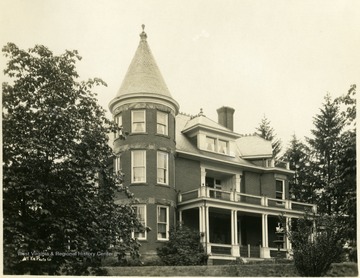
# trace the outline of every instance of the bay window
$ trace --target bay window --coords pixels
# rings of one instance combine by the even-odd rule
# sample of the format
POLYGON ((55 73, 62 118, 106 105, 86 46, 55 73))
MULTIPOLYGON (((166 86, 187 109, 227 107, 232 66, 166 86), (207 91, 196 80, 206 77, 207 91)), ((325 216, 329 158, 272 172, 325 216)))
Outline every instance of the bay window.
POLYGON ((131 177, 132 183, 137 183, 146 182, 146 151, 144 150, 136 150, 131 152, 131 160, 132 166, 131 177))
POLYGON ((131 117, 132 123, 132 128, 131 132, 134 133, 146 132, 146 117, 145 110, 133 110, 132 113, 131 117))
POLYGON ((168 135, 168 114, 163 112, 157 111, 157 133, 160 134, 164 135, 168 135))
POLYGON ((158 151, 157 154, 157 182, 163 184, 168 184, 168 153, 160 151, 158 151))
POLYGON ((147 233, 146 230, 146 205, 136 205, 134 207, 137 219, 142 224, 143 228, 144 229, 135 229, 133 233, 133 237, 138 239, 141 240, 146 240, 147 233))
POLYGON ((157 239, 160 240, 168 240, 169 220, 169 208, 165 206, 158 206, 157 209, 157 239))

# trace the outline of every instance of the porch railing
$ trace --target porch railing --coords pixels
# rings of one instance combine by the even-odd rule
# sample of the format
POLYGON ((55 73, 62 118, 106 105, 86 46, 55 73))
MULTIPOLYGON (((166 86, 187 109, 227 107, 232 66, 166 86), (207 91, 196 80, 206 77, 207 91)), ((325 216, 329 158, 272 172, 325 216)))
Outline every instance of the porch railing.
POLYGON ((260 196, 242 193, 237 192, 233 191, 228 191, 206 187, 203 186, 197 189, 181 193, 179 193, 178 198, 179 203, 192 200, 199 198, 204 197, 221 200, 247 204, 260 206, 265 207, 270 207, 283 208, 298 211, 307 212, 307 211, 316 213, 316 205, 280 199, 270 198, 266 196, 260 196))
POLYGON ((212 244, 209 244, 210 249, 210 253, 218 255, 231 255, 232 253, 232 246, 230 245, 219 244, 215 244, 211 243, 212 244))

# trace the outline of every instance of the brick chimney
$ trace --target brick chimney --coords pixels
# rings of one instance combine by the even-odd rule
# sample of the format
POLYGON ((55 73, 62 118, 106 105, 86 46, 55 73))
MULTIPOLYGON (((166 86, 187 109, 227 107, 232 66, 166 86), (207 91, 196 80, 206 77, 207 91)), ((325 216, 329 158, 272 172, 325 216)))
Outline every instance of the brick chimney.
POLYGON ((233 115, 235 111, 233 108, 224 106, 218 109, 217 108, 218 118, 218 123, 229 129, 233 131, 233 115))

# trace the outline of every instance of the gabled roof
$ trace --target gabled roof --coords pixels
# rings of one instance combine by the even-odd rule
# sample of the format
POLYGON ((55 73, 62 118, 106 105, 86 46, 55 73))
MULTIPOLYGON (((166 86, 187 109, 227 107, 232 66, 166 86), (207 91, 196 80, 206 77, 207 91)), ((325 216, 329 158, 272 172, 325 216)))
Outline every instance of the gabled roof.
POLYGON ((172 98, 168 88, 162 76, 154 58, 152 54, 149 46, 147 42, 147 34, 143 31, 140 35, 141 39, 138 47, 130 65, 116 97, 119 97, 130 94, 143 93, 149 93, 161 95, 167 97, 172 98))

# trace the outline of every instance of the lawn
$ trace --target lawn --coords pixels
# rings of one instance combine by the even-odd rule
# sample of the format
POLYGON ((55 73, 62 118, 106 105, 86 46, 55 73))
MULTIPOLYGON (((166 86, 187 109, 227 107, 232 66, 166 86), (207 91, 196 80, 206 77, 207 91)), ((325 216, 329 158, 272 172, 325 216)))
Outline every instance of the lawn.
MULTIPOLYGON (((152 266, 130 267, 105 267, 105 268, 110 276, 190 276, 237 277, 294 277, 299 276, 293 264, 252 264, 212 266, 152 266)), ((356 263, 340 263, 338 264, 333 264, 332 267, 326 276, 329 277, 354 277, 358 276, 358 267, 356 263)))

